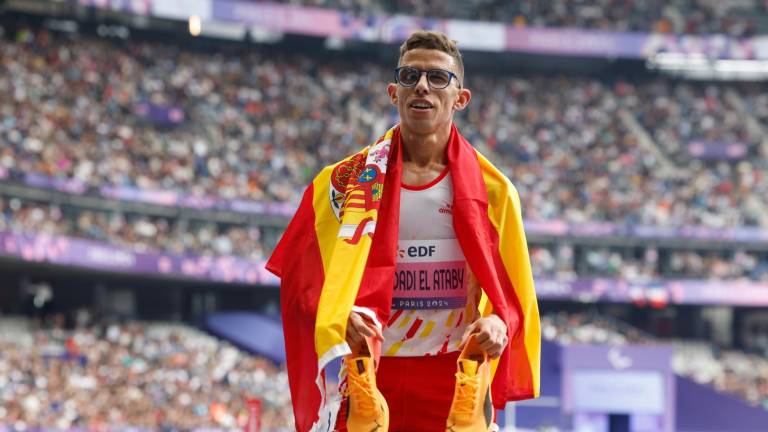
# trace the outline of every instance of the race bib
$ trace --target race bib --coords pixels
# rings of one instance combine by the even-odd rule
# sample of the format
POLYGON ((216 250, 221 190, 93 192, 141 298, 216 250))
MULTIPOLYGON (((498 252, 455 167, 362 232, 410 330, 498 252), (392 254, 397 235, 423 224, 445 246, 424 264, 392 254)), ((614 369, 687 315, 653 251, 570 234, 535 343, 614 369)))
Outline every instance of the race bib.
POLYGON ((467 306, 468 278, 466 262, 457 239, 442 239, 440 240, 400 240, 398 246, 398 259, 394 281, 393 302, 392 309, 420 310, 439 309, 459 309, 467 306))

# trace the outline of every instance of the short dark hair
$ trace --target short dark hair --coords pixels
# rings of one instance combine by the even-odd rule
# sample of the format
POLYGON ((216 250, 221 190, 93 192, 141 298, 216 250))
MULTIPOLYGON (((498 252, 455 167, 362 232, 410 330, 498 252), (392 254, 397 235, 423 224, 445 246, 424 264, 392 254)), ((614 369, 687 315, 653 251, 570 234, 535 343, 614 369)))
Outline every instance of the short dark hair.
POLYGON ((411 34, 405 42, 400 46, 400 55, 398 61, 399 66, 406 52, 415 49, 435 49, 447 53, 453 58, 457 68, 456 72, 460 84, 463 84, 464 72, 464 68, 462 56, 457 46, 457 42, 448 38, 446 35, 440 32, 423 30, 417 30, 411 34))

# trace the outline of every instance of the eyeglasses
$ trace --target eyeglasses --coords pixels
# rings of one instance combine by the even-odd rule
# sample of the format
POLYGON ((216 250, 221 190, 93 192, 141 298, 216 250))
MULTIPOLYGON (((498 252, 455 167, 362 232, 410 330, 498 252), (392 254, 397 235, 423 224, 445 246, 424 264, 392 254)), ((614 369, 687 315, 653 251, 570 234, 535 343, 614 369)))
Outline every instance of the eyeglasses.
MULTIPOLYGON (((414 67, 406 66, 402 66, 395 69, 395 78, 397 83, 405 87, 414 87, 420 81, 422 74, 426 73, 429 86, 434 89, 445 89, 450 83, 452 78, 456 78, 458 83, 458 76, 452 72, 446 70, 440 69, 422 70, 414 67)), ((458 84, 460 88, 462 85, 458 84)))

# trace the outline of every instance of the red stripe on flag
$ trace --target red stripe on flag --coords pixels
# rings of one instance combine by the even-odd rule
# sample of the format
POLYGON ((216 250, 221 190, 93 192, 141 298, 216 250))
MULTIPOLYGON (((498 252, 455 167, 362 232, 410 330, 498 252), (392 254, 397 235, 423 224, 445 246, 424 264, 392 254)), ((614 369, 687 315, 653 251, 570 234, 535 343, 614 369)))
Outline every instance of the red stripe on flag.
POLYGON ((297 211, 271 256, 266 268, 282 278, 280 295, 289 382, 296 426, 296 430, 302 432, 310 430, 318 415, 318 411, 321 401, 321 395, 315 383, 318 374, 317 365, 317 356, 314 346, 314 331, 318 304, 324 278, 324 272, 318 240, 315 228, 315 212, 312 203, 315 187, 311 184, 307 188, 297 211))
POLYGON ((438 354, 446 354, 449 346, 449 339, 446 339, 446 340, 443 345, 438 352, 438 354))
POLYGON ((416 333, 423 322, 423 320, 419 318, 417 318, 408 331, 405 336, 404 340, 406 340, 412 338, 416 333))
POLYGON ((387 326, 392 326, 402 314, 405 311, 401 309, 402 310, 397 310, 394 315, 392 315, 387 323, 387 326))
POLYGON ((458 328, 461 324, 463 320, 463 310, 459 315, 458 319, 456 323, 455 328, 458 328))
MULTIPOLYGON (((508 326, 508 344, 500 358, 492 386, 495 407, 502 409, 506 401, 526 399, 535 396, 534 381, 525 344, 524 318, 519 300, 498 248, 501 239, 488 214, 488 206, 511 205, 504 189, 494 190, 494 195, 489 197, 489 187, 482 173, 477 153, 452 126, 452 138, 460 142, 448 146, 449 165, 462 169, 452 169, 454 192, 454 209, 453 216, 456 235, 469 265, 489 299, 495 312, 508 326)), ((499 184, 505 183, 500 177, 499 184)))

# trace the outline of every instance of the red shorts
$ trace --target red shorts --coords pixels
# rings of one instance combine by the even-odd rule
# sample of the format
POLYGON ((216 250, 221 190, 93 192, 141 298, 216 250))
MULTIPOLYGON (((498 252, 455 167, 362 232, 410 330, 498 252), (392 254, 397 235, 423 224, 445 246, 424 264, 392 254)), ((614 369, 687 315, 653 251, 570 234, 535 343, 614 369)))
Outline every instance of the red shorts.
MULTIPOLYGON (((443 355, 424 357, 382 357, 377 371, 377 385, 387 402, 390 414, 390 432, 444 432, 454 393, 456 367, 459 351, 443 355)), ((338 431, 346 431, 345 425, 340 414, 337 425, 338 431)))

